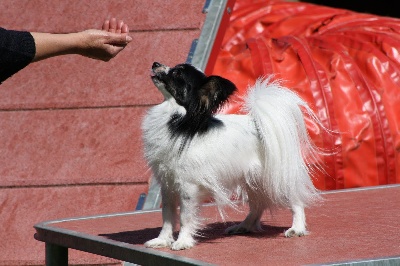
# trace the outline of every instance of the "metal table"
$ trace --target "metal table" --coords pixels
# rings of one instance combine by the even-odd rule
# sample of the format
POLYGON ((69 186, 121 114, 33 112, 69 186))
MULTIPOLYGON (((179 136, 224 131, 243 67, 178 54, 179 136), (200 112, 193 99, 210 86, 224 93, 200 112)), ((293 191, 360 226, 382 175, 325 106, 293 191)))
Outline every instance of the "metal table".
POLYGON ((282 232, 291 226, 291 215, 289 210, 280 210, 273 213, 266 213, 263 218, 264 233, 229 236, 223 234, 224 229, 232 223, 241 221, 246 215, 246 208, 241 212, 227 209, 225 221, 221 220, 217 208, 212 205, 205 205, 202 211, 207 227, 203 230, 196 246, 190 250, 174 251, 167 249, 150 249, 143 246, 144 242, 157 236, 162 224, 161 211, 143 211, 74 218, 43 222, 34 226, 37 232, 35 238, 46 243, 46 265, 56 265, 60 266, 68 264, 68 248, 75 249, 142 265, 288 265, 327 264, 344 265, 354 263, 373 264, 380 261, 388 265, 400 265, 400 184, 376 187, 344 190, 324 193, 324 202, 306 211, 310 234, 304 237, 286 239, 282 232))

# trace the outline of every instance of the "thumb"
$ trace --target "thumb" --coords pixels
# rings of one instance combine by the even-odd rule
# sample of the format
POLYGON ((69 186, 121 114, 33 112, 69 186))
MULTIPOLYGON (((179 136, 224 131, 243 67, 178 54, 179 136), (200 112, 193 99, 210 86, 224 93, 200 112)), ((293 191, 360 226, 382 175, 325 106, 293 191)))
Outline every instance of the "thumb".
POLYGON ((109 33, 109 40, 108 38, 107 43, 112 44, 127 44, 132 41, 132 37, 128 36, 130 35, 125 34, 109 33))

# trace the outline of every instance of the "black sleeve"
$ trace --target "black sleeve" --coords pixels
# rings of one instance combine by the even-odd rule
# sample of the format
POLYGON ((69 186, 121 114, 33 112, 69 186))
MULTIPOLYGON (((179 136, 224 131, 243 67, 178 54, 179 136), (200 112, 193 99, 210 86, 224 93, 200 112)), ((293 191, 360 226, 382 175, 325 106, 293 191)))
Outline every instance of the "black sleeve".
POLYGON ((8 30, 0 28, 0 83, 8 78, 31 63, 35 55, 36 51, 35 43, 33 37, 29 32, 8 30))

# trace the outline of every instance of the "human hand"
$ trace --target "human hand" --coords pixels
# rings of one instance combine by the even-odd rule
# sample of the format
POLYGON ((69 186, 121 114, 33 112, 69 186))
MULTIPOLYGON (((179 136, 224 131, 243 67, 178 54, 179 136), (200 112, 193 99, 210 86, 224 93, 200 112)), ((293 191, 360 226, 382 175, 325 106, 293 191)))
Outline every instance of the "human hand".
POLYGON ((109 20, 105 20, 102 26, 102 30, 87 30, 80 33, 80 34, 84 35, 84 40, 82 44, 82 48, 80 54, 87 57, 104 61, 108 61, 117 55, 121 51, 126 47, 126 45, 133 39, 128 35, 129 31, 128 25, 121 20, 117 20, 113 18, 109 20))
POLYGON ((104 22, 101 30, 91 29, 75 33, 59 34, 44 33, 36 32, 31 32, 35 42, 36 50, 35 56, 32 62, 39 61, 48 58, 61 55, 70 54, 79 54, 83 56, 104 61, 108 61, 114 57, 125 48, 128 43, 132 41, 132 37, 128 36, 129 30, 128 26, 123 21, 113 18, 104 22))

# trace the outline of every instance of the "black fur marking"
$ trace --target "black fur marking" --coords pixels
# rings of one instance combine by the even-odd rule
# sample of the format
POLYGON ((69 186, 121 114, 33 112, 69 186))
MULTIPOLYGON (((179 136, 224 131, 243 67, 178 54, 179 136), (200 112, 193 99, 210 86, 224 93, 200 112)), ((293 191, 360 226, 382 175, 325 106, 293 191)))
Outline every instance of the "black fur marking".
POLYGON ((190 117, 187 115, 183 115, 178 113, 174 113, 176 114, 172 115, 170 121, 168 122, 169 130, 173 140, 176 140, 178 136, 183 136, 182 142, 180 148, 180 152, 182 152, 187 144, 189 144, 194 136, 204 134, 209 131, 213 129, 223 127, 224 125, 222 121, 211 116, 210 118, 205 120, 198 116, 190 117))
POLYGON ((206 132, 214 128, 218 128, 223 126, 223 122, 216 118, 211 116, 207 120, 203 117, 199 116, 193 116, 183 115, 178 113, 174 113, 176 114, 172 115, 170 120, 168 123, 171 134, 174 136, 182 134, 189 136, 190 138, 197 134, 201 134, 206 132))
POLYGON ((184 63, 173 68, 169 72, 172 79, 167 84, 167 89, 175 99, 179 105, 182 105, 186 110, 186 115, 173 115, 169 123, 170 129, 173 134, 182 134, 191 139, 194 135, 204 133, 216 126, 222 126, 222 122, 218 120, 213 116, 221 106, 236 89, 235 85, 229 81, 219 76, 213 76, 207 77, 201 71, 190 65, 184 63))
MULTIPOLYGON (((228 80, 218 76, 207 76, 201 71, 189 64, 180 64, 169 70, 168 73, 161 73, 156 76, 157 80, 165 85, 165 89, 173 96, 177 103, 185 108, 187 114, 182 114, 176 113, 172 115, 168 124, 172 137, 184 136, 184 141, 183 146, 187 144, 196 134, 203 134, 214 128, 223 126, 222 122, 213 116, 228 99, 230 95, 236 91, 236 86, 228 80)), ((161 64, 153 64, 153 69, 161 64)))

